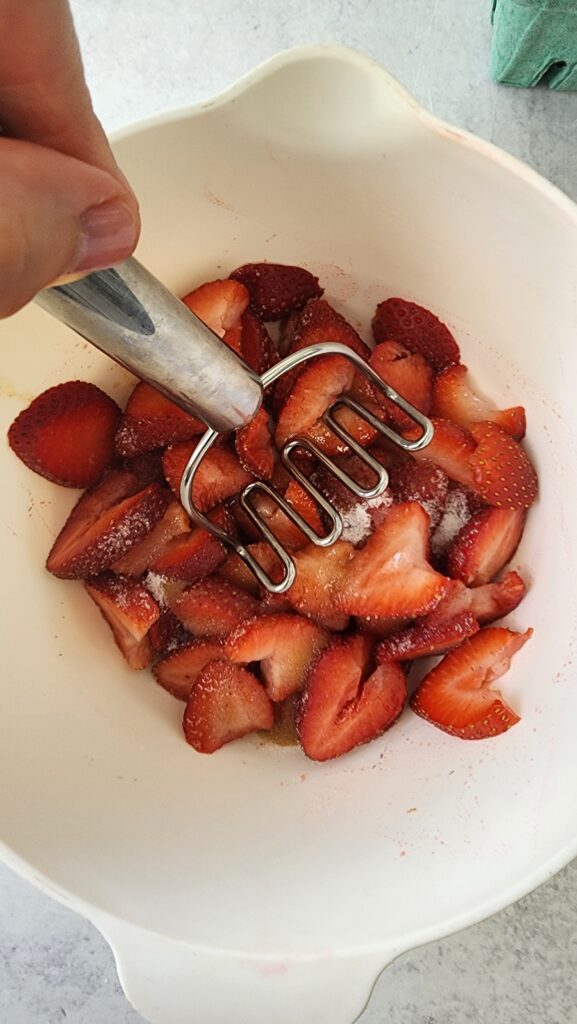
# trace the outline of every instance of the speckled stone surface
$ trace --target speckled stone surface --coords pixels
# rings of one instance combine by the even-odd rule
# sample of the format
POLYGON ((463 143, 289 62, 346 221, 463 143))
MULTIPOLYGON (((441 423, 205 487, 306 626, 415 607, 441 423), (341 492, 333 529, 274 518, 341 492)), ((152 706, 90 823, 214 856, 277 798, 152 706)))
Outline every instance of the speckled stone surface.
MULTIPOLYGON (((72 0, 97 112, 109 131, 153 113, 205 99, 271 54, 294 44, 337 41, 363 50, 388 68, 434 113, 499 145, 526 160, 577 200, 577 94, 560 95, 541 88, 531 92, 497 87, 489 79, 490 0, 318 0, 296 0, 72 0)), ((382 975, 361 1021, 369 1024, 577 1024, 577 865, 576 861, 546 885, 510 909, 462 933, 403 956, 382 975)), ((89 924, 24 883, 5 868, 0 868, 0 1024, 139 1024, 143 1019, 128 1006, 119 986, 110 949, 89 924)))

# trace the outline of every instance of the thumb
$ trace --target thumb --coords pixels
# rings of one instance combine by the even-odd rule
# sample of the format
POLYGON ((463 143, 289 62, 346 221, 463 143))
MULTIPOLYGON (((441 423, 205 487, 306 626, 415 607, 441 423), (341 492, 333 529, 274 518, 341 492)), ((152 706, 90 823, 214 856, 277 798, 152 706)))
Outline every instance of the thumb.
POLYGON ((139 231, 139 215, 132 194, 124 184, 105 170, 84 163, 77 159, 32 143, 2 138, 0 142, 0 318, 12 314, 33 298, 37 292, 62 276, 109 266, 129 256, 137 243, 139 231))

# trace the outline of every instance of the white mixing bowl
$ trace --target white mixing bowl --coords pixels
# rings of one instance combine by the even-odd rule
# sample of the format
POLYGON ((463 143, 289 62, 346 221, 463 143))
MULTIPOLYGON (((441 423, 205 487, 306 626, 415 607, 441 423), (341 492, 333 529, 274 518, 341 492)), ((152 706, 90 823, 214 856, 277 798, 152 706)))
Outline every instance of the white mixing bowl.
MULTIPOLYGON (((552 875, 577 853, 576 551, 577 471, 574 421, 577 378, 577 209, 564 195, 513 158, 430 117, 384 71, 360 54, 316 46, 282 54, 209 103, 137 127, 118 138, 117 153, 142 202, 144 231, 138 257, 178 293, 251 259, 307 264, 353 321, 367 322, 378 299, 397 293, 429 306, 452 327, 479 384, 502 404, 525 403, 528 415, 528 443, 540 474, 541 492, 516 561, 531 588, 512 620, 514 626, 536 630, 504 681, 504 692, 523 720, 504 737, 471 744, 440 733, 408 710, 391 733, 332 764, 308 763, 300 751, 246 738, 209 757, 196 754, 180 735, 182 707, 147 675, 129 672, 81 586, 56 580, 42 570, 47 550, 76 495, 34 476, 2 445, 1 462, 0 560, 3 587, 0 776, 0 834, 4 859, 27 878, 92 919, 112 944, 127 997, 155 1024, 349 1024, 361 1010, 380 969, 403 951, 476 922, 510 903, 552 875)), ((75 376, 94 381, 119 398, 129 393, 129 376, 37 308, 30 308, 0 327, 2 430, 36 392, 75 376)))

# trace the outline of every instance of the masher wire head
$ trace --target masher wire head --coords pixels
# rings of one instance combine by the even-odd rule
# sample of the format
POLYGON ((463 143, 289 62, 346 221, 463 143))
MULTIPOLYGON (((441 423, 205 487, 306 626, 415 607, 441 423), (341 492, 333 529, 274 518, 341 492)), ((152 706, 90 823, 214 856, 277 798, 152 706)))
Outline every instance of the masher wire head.
POLYGON ((210 532, 236 553, 251 570, 258 580, 270 593, 279 594, 289 589, 295 580, 296 568, 290 553, 282 545, 254 506, 254 497, 260 493, 271 499, 314 545, 329 547, 342 536, 343 524, 341 515, 300 468, 294 457, 299 450, 313 457, 359 498, 367 500, 379 496, 387 489, 388 474, 385 468, 359 444, 335 417, 338 408, 347 407, 368 423, 389 441, 407 453, 423 449, 430 443, 434 430, 431 421, 387 384, 360 355, 346 346, 334 341, 316 344, 290 354, 259 377, 263 391, 282 376, 308 360, 325 355, 340 355, 352 362, 385 397, 405 413, 422 431, 416 439, 408 440, 381 421, 366 407, 345 394, 339 396, 323 416, 324 422, 375 475, 376 483, 371 487, 363 487, 338 465, 308 436, 296 436, 286 442, 280 453, 283 465, 324 512, 330 525, 328 533, 319 536, 277 490, 264 481, 256 480, 245 486, 239 496, 241 506, 260 534, 273 550, 285 569, 281 582, 274 582, 247 548, 197 509, 192 499, 192 489, 195 475, 202 460, 220 434, 209 427, 188 460, 181 479, 180 500, 190 518, 210 532))

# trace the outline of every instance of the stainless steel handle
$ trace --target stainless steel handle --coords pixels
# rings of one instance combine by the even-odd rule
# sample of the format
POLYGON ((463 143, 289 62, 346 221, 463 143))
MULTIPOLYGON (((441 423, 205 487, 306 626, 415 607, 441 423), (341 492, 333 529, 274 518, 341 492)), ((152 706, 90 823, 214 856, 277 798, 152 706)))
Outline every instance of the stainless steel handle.
POLYGON ((257 412, 262 400, 262 388, 258 378, 206 325, 133 257, 114 267, 93 273, 74 282, 55 286, 40 292, 36 298, 38 304, 140 378, 149 382, 187 411, 203 419, 208 426, 218 431, 236 429, 247 423, 257 412))

